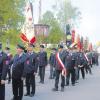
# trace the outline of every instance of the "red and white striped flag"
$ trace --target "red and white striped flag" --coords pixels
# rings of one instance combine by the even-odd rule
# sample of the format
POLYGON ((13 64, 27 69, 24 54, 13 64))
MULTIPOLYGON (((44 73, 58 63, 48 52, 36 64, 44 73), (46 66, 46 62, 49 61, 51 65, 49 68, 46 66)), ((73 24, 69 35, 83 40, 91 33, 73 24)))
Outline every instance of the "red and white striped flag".
POLYGON ((32 3, 28 2, 26 5, 25 10, 25 23, 22 28, 21 31, 20 37, 22 41, 23 40, 25 42, 27 42, 33 44, 36 40, 34 32, 34 28, 33 17, 33 8, 32 3))

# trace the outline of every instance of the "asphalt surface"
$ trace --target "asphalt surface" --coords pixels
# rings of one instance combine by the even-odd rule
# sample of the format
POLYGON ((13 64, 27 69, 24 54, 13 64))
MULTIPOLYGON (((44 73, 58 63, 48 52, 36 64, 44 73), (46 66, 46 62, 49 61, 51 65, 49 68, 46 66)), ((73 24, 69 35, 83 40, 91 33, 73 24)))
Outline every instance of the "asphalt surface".
MULTIPOLYGON (((54 80, 50 80, 49 77, 49 66, 46 70, 45 82, 44 84, 40 84, 39 82, 39 78, 37 74, 36 79, 36 93, 34 97, 25 97, 24 95, 23 100, 100 100, 100 66, 94 66, 92 69, 92 73, 93 73, 92 75, 88 74, 87 74, 85 79, 83 80, 80 76, 80 79, 78 83, 77 82, 75 86, 70 85, 70 86, 65 87, 65 91, 63 92, 60 91, 60 83, 59 86, 59 91, 55 92, 52 91, 52 89, 54 86, 55 81, 54 80)), ((11 100, 12 96, 13 98, 12 92, 12 88, 11 84, 6 84, 6 100, 11 100)), ((25 88, 24 86, 24 94, 26 93, 25 88)))

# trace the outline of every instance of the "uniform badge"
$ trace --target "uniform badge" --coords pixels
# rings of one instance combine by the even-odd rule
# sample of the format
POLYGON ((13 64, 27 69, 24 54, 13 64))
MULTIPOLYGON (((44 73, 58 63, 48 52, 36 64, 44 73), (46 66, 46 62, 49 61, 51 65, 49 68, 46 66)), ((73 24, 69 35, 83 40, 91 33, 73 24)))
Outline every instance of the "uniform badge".
POLYGON ((6 59, 5 64, 8 65, 9 63, 8 59, 7 61, 6 59))
POLYGON ((29 60, 28 59, 26 63, 29 64, 29 60))

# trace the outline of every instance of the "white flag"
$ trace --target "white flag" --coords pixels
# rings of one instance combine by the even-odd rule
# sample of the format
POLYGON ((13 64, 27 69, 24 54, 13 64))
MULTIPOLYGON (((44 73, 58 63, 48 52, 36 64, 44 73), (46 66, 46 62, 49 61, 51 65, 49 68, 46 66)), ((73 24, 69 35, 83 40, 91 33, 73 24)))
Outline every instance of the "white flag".
POLYGON ((29 42, 29 43, 33 44, 36 40, 34 32, 34 28, 33 17, 33 8, 32 3, 28 2, 26 5, 25 10, 25 22, 21 30, 21 36, 20 34, 21 39, 25 42, 29 42))

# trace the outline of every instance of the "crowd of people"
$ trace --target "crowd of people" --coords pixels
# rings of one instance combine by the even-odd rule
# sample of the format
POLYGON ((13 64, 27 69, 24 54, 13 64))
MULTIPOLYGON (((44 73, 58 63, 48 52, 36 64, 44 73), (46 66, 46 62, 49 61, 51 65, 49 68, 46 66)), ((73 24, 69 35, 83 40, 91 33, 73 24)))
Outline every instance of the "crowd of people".
POLYGON ((32 97, 35 95, 36 89, 35 75, 38 73, 40 78, 40 84, 44 84, 45 82, 45 69, 48 65, 49 63, 50 69, 50 74, 49 79, 54 79, 55 82, 54 87, 52 90, 53 91, 58 91, 59 89, 59 79, 61 75, 61 91, 64 92, 64 87, 69 85, 71 83, 73 87, 78 81, 80 77, 80 73, 79 75, 80 71, 83 79, 85 79, 87 73, 92 74, 92 69, 93 65, 98 65, 98 58, 99 56, 97 52, 90 51, 86 50, 87 51, 81 50, 79 50, 75 47, 64 48, 64 46, 62 45, 58 45, 58 48, 54 48, 50 49, 51 51, 51 53, 49 57, 47 55, 44 45, 40 45, 40 51, 37 53, 34 49, 35 45, 31 44, 27 44, 29 45, 25 48, 22 44, 17 44, 16 50, 16 54, 13 56, 10 51, 10 48, 8 47, 5 48, 5 50, 2 50, 2 43, 0 43, 0 100, 5 100, 5 82, 7 78, 6 78, 8 75, 8 83, 9 85, 12 81, 12 88, 13 96, 12 100, 21 100, 23 99, 23 94, 24 94, 24 96, 28 96, 32 97), (23 82, 25 81, 26 92, 25 94, 23 92, 23 86, 24 88, 23 82), (71 81, 70 83, 70 79, 71 77, 71 81))

